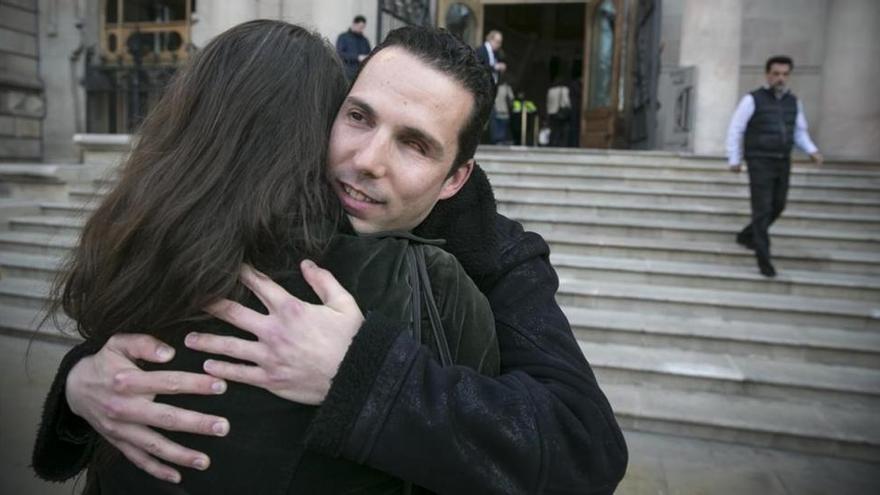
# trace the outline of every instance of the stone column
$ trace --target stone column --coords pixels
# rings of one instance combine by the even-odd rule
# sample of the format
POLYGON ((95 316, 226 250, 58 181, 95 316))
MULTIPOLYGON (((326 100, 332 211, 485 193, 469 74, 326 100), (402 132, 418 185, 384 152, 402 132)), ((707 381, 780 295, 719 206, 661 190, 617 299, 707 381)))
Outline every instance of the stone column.
POLYGON ((742 13, 742 0, 684 0, 681 36, 680 66, 696 66, 696 99, 694 117, 694 153, 720 155, 724 153, 724 144, 727 127, 738 100, 742 13))
POLYGON ((880 101, 876 90, 880 81, 880 3, 875 0, 829 0, 828 5, 825 54, 822 69, 822 93, 821 102, 822 120, 816 136, 817 145, 827 156, 880 161, 880 101))
POLYGON ((199 47, 204 47, 211 38, 231 27, 244 22, 259 18, 261 4, 260 0, 242 0, 232 1, 210 0, 199 0, 196 11, 198 20, 192 27, 192 42, 199 47))

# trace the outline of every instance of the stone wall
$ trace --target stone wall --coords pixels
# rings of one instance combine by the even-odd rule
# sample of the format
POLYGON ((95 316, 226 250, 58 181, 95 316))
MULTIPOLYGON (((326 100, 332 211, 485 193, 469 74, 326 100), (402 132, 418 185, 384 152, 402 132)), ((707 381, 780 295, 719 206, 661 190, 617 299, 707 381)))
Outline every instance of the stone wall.
POLYGON ((0 0, 0 160, 9 161, 39 161, 42 157, 42 130, 41 121, 45 112, 45 102, 43 86, 39 76, 38 17, 37 0, 0 0))
POLYGON ((376 35, 378 0, 340 0, 326 1, 304 0, 244 0, 233 2, 221 0, 198 0, 196 8, 197 22, 193 27, 193 42, 198 46, 203 46, 214 36, 239 23, 254 19, 277 19, 310 27, 334 43, 338 34, 348 29, 354 16, 360 14, 368 18, 365 34, 373 47, 376 43, 376 35))
MULTIPOLYGON (((688 18, 687 6, 704 12, 722 4, 715 1, 664 0, 661 40, 663 44, 662 62, 664 73, 682 66, 693 65, 695 47, 709 55, 704 61, 711 73, 697 76, 699 89, 717 94, 721 88, 727 88, 724 78, 735 77, 738 98, 764 83, 764 62, 772 55, 783 54, 791 56, 795 64, 790 86, 803 103, 813 139, 822 151, 833 157, 862 160, 876 160, 880 154, 880 102, 871 93, 880 75, 880 4, 875 0, 741 0, 742 11, 739 20, 715 13, 711 28, 701 32, 684 32, 694 28, 682 21, 688 18), (738 65, 734 67, 727 63, 722 74, 717 71, 718 62, 729 59, 733 51, 720 48, 723 43, 719 36, 725 26, 740 25, 738 65), (685 47, 683 40, 700 40, 685 47), (716 79, 707 82, 706 77, 716 79)), ((735 104, 725 97, 712 102, 713 109, 698 107, 697 126, 719 118, 726 112, 717 107, 727 107, 728 116, 735 104)), ((697 151, 723 151, 723 135, 720 129, 713 129, 703 140, 697 151)), ((672 108, 668 102, 663 102, 661 113, 672 108)))
POLYGON ((97 44, 99 0, 39 0, 40 15, 39 20, 40 73, 44 86, 46 105, 43 127, 43 161, 65 163, 79 161, 79 154, 71 138, 74 134, 85 132, 86 96, 81 82, 84 77, 86 48, 97 44))

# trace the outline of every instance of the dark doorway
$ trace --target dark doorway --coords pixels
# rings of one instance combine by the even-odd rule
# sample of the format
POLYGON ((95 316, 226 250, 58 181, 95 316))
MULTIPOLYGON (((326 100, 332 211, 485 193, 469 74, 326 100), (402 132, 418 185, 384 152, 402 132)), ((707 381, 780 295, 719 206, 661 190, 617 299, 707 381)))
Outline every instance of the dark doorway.
POLYGON ((574 108, 580 108, 579 103, 582 72, 585 23, 585 4, 567 3, 544 4, 484 5, 484 34, 494 29, 503 32, 502 55, 508 66, 506 76, 515 93, 521 91, 525 92, 526 98, 535 102, 543 121, 546 116, 546 101, 547 91, 553 84, 554 80, 560 80, 578 91, 571 94, 574 108))

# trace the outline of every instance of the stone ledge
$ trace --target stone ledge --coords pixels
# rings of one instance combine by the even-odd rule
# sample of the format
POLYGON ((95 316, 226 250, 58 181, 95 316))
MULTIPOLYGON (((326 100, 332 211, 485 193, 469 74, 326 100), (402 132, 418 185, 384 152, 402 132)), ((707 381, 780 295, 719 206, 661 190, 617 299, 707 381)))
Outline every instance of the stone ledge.
POLYGON ((80 149, 84 149, 99 151, 114 151, 125 152, 129 151, 132 145, 132 136, 128 134, 74 134, 73 141, 80 149))

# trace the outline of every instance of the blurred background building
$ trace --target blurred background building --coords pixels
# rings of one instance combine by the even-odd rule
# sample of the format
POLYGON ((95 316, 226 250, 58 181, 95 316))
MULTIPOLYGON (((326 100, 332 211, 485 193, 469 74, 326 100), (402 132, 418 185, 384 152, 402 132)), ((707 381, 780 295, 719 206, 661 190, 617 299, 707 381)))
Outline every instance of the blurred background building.
POLYGON ((333 41, 357 13, 368 17, 367 36, 373 46, 392 28, 408 23, 445 26, 476 47, 492 28, 504 33, 503 55, 509 66, 508 81, 542 109, 547 89, 555 78, 565 79, 581 89, 579 145, 591 148, 662 149, 709 154, 721 154, 725 129, 738 97, 762 83, 764 59, 773 54, 787 54, 795 58, 794 89, 803 102, 818 146, 827 154, 838 158, 869 159, 880 155, 880 101, 870 94, 880 75, 880 22, 874 0, 567 0, 235 0, 0 0, 0 160, 54 161, 77 159, 71 136, 76 133, 129 133, 149 108, 176 67, 213 36, 235 24, 255 18, 274 18, 311 26, 333 41))

